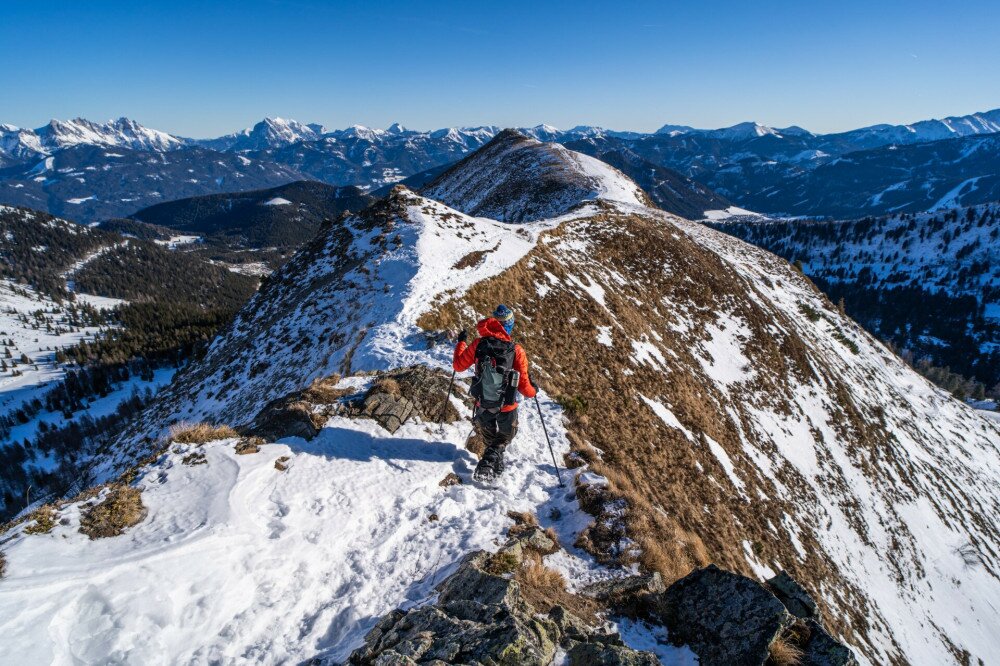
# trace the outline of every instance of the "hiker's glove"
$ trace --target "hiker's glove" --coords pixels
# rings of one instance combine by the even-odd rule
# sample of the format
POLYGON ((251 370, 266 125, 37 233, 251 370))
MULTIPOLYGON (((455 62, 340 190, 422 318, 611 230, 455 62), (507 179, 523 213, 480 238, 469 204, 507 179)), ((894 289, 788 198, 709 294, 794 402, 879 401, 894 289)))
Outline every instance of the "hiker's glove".
POLYGON ((462 330, 461 330, 457 337, 457 341, 461 343, 465 343, 467 340, 468 335, 466 330, 464 329, 462 330))

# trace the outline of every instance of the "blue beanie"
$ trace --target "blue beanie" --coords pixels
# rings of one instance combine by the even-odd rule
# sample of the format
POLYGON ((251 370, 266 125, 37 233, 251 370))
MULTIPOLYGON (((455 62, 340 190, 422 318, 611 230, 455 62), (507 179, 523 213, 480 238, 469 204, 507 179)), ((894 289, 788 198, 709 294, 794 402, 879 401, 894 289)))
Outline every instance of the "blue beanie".
POLYGON ((510 335, 514 326, 514 312, 504 304, 499 304, 495 310, 492 316, 499 321, 500 321, 508 335, 510 335))

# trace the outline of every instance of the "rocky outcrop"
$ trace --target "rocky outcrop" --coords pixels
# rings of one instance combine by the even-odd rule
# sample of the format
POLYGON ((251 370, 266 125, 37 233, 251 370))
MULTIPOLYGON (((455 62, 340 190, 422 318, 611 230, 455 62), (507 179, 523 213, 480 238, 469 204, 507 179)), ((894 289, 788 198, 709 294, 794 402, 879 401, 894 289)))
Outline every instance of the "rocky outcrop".
POLYGON ((671 641, 678 645, 686 645, 696 653, 702 666, 760 666, 767 663, 774 643, 780 639, 803 652, 801 664, 820 666, 852 666, 857 663, 850 650, 827 633, 819 622, 815 603, 798 583, 786 573, 779 574, 763 585, 749 578, 709 565, 682 578, 657 597, 652 605, 654 617, 668 629, 671 641))
MULTIPOLYGON (((265 406, 250 425, 242 429, 246 433, 272 441, 285 437, 296 436, 311 440, 331 416, 373 419, 391 434, 410 418, 419 418, 426 422, 446 421, 453 422, 460 418, 459 412, 450 400, 446 400, 450 377, 442 371, 418 365, 387 371, 375 372, 369 389, 363 393, 356 393, 350 388, 335 388, 341 379, 339 375, 318 379, 307 388, 273 401, 265 406)), ((452 386, 452 393, 467 400, 466 391, 457 383, 452 386)))
POLYGON ((594 628, 558 604, 542 615, 527 602, 513 571, 522 565, 528 552, 555 546, 541 531, 529 530, 522 536, 512 539, 497 553, 478 551, 466 556, 455 571, 438 586, 439 597, 436 603, 407 611, 395 610, 383 617, 365 638, 365 644, 350 656, 348 664, 370 666, 393 664, 482 664, 520 666, 549 665, 561 648, 570 666, 596 666, 606 664, 619 664, 623 666, 655 666, 658 662, 652 654, 635 651, 625 646, 618 634, 603 632, 594 628))

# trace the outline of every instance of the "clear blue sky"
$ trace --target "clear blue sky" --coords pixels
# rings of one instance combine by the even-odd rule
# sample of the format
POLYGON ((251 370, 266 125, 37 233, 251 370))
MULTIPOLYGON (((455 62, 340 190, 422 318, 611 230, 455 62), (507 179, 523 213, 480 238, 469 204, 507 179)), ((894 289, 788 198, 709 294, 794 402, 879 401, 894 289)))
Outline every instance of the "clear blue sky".
POLYGON ((716 128, 749 119, 777 127, 795 123, 817 132, 837 131, 880 122, 901 122, 1000 108, 1000 1, 972 0, 960 3, 839 1, 753 2, 587 2, 475 2, 320 2, 316 0, 244 0, 240 2, 55 0, 0 0, 0 121, 35 128, 51 118, 88 117, 96 121, 126 115, 152 127, 191 137, 215 136, 250 125, 269 114, 338 127, 358 123, 382 128, 395 120, 419 130, 454 125, 594 124, 617 129, 653 130, 666 122, 716 128))

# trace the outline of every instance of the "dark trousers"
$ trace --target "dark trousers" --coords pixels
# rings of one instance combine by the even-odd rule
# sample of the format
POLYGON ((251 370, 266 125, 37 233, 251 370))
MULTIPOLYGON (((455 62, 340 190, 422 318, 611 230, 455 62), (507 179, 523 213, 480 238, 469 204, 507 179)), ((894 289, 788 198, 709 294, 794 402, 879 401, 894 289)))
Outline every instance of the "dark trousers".
POLYGON ((508 412, 491 412, 477 408, 474 420, 475 426, 483 438, 487 450, 492 449, 502 455, 505 449, 516 434, 518 426, 518 412, 516 408, 508 412))

